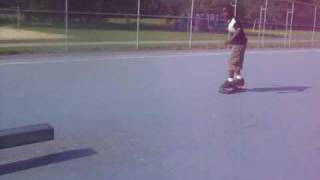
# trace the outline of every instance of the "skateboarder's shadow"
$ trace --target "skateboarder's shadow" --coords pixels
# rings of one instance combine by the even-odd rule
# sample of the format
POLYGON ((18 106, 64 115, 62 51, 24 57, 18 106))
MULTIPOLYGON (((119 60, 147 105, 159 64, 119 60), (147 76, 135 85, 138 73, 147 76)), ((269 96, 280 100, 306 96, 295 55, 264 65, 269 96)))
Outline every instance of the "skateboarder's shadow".
POLYGON ((250 88, 244 89, 240 92, 257 92, 261 93, 266 92, 275 92, 280 94, 281 93, 298 93, 306 91, 306 90, 311 88, 312 87, 302 86, 282 86, 278 87, 270 87, 254 88, 250 88))

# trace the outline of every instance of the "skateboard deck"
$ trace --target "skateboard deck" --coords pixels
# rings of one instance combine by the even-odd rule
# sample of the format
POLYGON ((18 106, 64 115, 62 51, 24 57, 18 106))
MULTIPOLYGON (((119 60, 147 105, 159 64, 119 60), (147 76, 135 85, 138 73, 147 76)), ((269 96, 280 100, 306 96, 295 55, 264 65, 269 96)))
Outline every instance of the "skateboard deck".
POLYGON ((239 87, 225 88, 220 87, 219 92, 219 93, 226 94, 235 94, 233 93, 243 92, 244 90, 244 89, 239 87))

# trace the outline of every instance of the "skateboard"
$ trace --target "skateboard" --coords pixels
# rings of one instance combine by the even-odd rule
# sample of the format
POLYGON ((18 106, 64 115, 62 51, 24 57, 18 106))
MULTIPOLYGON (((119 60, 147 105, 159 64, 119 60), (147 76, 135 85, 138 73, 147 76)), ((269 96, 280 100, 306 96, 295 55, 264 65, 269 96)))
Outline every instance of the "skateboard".
POLYGON ((229 88, 223 88, 222 85, 219 89, 219 93, 226 94, 235 94, 233 93, 243 92, 244 90, 244 89, 238 86, 234 86, 229 88))

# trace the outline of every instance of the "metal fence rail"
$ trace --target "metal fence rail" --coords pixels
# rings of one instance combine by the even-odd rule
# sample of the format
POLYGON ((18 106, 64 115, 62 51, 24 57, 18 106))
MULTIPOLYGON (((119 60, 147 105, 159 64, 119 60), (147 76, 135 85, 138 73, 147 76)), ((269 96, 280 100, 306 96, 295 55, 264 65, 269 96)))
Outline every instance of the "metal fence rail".
MULTIPOLYGON (((0 8, 0 23, 3 19, 3 24, 10 24, 12 28, 21 29, 36 24, 41 28, 43 24, 48 28, 58 28, 63 29, 64 42, 41 42, 36 41, 20 42, 16 39, 11 42, 1 40, 6 34, 1 34, 0 39, 1 47, 21 47, 49 46, 50 43, 54 46, 63 46, 65 51, 69 51, 69 47, 80 46, 97 46, 126 45, 131 47, 133 44, 136 49, 144 48, 147 45, 162 45, 182 45, 186 48, 189 48, 206 45, 207 46, 222 47, 224 35, 223 31, 225 23, 221 18, 218 12, 214 14, 203 14, 199 13, 199 7, 195 8, 195 0, 191 0, 190 8, 188 14, 180 15, 165 15, 143 14, 141 10, 141 1, 137 0, 137 13, 120 13, 98 12, 70 11, 68 0, 65 0, 65 10, 53 10, 23 9, 19 7, 11 8, 0 8), (112 33, 127 30, 125 34, 118 35, 120 39, 113 39, 107 35, 101 37, 89 38, 75 38, 76 34, 81 34, 80 31, 97 31, 99 30, 111 31, 109 36, 113 36, 112 33), (43 23, 50 18, 53 22, 54 16, 60 23, 52 22, 43 23), (81 19, 93 19, 91 23, 81 22, 81 19), (159 34, 167 32, 168 36, 159 34), (158 34, 154 33, 152 38, 151 32, 158 32, 158 34)), ((264 0, 264 4, 261 4, 259 16, 252 21, 243 21, 244 26, 248 34, 251 47, 270 47, 272 43, 272 47, 295 47, 300 46, 315 47, 319 46, 320 37, 319 32, 320 28, 318 6, 312 4, 283 0, 277 1, 277 3, 286 3, 288 8, 284 11, 283 23, 274 23, 270 20, 269 6, 277 0, 264 0), (299 5, 312 8, 312 12, 305 13, 308 19, 312 19, 312 24, 303 24, 296 21, 298 14, 299 5)), ((238 4, 242 0, 235 0, 233 4, 235 8, 235 13, 238 13, 238 4)))

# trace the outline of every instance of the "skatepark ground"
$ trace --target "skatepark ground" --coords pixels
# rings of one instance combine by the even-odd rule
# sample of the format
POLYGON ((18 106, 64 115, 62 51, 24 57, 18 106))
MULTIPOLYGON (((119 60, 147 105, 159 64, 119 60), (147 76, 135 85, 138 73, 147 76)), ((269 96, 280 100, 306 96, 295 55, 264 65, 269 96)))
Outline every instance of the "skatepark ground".
POLYGON ((55 140, 47 142, 0 150, 0 180, 7 180, 87 180, 91 179, 100 180, 237 180, 318 180, 320 176, 320 94, 320 49, 288 49, 270 50, 248 50, 246 54, 243 75, 246 81, 246 91, 230 95, 219 94, 218 89, 227 76, 226 68, 229 51, 165 51, 143 52, 56 54, 4 56, 0 57, 0 129, 5 129, 47 122, 55 128, 55 140))

